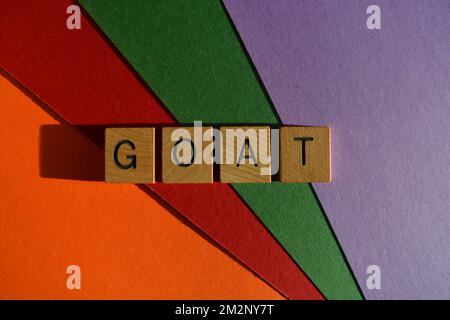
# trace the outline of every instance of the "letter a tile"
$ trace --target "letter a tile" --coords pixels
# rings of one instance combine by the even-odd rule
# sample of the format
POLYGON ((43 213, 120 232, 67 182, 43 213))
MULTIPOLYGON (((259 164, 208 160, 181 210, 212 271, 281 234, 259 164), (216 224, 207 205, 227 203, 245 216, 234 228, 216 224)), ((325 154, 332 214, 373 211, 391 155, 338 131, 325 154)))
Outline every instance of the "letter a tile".
POLYGON ((222 183, 266 183, 271 182, 271 176, 270 171, 271 167, 270 156, 270 127, 264 126, 254 126, 249 127, 222 127, 221 129, 223 144, 224 158, 220 167, 220 178, 222 183), (270 174, 262 174, 266 172, 270 174))

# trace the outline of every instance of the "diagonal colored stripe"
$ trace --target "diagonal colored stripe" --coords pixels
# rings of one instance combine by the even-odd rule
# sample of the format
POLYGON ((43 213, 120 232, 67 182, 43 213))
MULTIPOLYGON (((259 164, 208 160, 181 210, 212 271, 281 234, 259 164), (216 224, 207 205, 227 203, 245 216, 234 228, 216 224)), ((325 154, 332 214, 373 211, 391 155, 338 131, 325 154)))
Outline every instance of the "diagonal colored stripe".
MULTIPOLYGON (((135 76, 130 72, 91 24, 86 17, 82 20, 82 30, 69 31, 65 26, 66 10, 71 1, 46 2, 30 1, 26 2, 1 2, 0 7, 2 18, 0 22, 0 47, 0 65, 26 86, 61 116, 71 124, 125 124, 148 123, 174 123, 169 115, 135 76)), ((321 299, 320 294, 282 248, 229 186, 221 184, 180 186, 155 184, 148 186, 185 216, 195 225, 239 260, 288 297, 296 299, 321 299)))
MULTIPOLYGON (((140 0, 123 2, 116 0, 106 2, 91 0, 81 2, 94 19, 126 58, 181 123, 201 120, 206 122, 237 123, 276 123, 277 119, 259 84, 219 1, 208 0, 184 2, 175 1, 153 2, 140 0)), ((328 298, 362 298, 328 225, 308 185, 286 185, 273 183, 269 185, 239 185, 234 186, 244 200, 248 202, 269 229, 328 298), (307 229, 309 233, 300 233, 307 229)))

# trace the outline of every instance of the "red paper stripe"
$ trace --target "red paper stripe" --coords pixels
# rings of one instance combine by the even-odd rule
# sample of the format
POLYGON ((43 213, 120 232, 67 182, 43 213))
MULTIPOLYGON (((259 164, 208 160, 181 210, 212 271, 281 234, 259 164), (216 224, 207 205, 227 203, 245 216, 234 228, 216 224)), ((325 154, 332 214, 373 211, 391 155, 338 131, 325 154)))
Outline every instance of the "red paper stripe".
MULTIPOLYGON (((150 92, 128 68, 115 51, 96 29, 87 17, 82 18, 81 30, 68 30, 66 26, 67 8, 72 2, 67 0, 55 1, 2 1, 0 5, 0 65, 47 104, 58 114, 71 124, 101 124, 174 123, 173 119, 150 92)), ((172 185, 156 184, 147 186, 234 256, 288 297, 292 299, 322 299, 321 295, 293 261, 248 208, 228 185, 214 183, 210 185, 172 185)))

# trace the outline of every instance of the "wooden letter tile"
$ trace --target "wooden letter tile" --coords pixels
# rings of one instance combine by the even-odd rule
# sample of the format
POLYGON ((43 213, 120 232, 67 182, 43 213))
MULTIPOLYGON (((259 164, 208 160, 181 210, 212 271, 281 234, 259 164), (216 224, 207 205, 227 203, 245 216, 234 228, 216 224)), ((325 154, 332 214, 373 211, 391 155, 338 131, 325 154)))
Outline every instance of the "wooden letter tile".
POLYGON ((330 127, 282 127, 280 131, 280 178, 281 182, 331 182, 331 177, 330 156, 331 152, 330 143, 330 127))
POLYGON ((176 128, 168 127, 162 129, 162 181, 165 183, 213 183, 212 140, 213 135, 211 127, 202 127, 198 128, 190 127, 178 127, 176 128), (205 158, 203 154, 207 146, 212 147, 205 151, 210 155, 205 158), (195 130, 199 130, 198 135, 194 135, 195 130))
POLYGON ((220 166, 220 178, 222 183, 260 183, 271 182, 271 175, 263 175, 261 172, 262 167, 270 173, 270 128, 266 126, 254 126, 250 127, 221 127, 222 145, 222 149, 224 153, 222 162, 220 166), (260 162, 264 159, 264 163, 260 162))
POLYGON ((154 149, 155 143, 155 132, 154 128, 107 128, 105 132, 105 178, 106 182, 141 183, 154 183, 155 171, 155 163, 154 159, 155 155, 154 149))

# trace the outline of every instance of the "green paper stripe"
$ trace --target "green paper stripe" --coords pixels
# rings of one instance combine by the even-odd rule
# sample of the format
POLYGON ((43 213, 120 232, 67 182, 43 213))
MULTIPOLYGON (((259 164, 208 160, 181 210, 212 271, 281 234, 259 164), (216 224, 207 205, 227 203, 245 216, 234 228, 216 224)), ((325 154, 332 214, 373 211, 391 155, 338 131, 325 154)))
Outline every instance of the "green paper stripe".
MULTIPOLYGON (((277 118, 270 106, 220 2, 209 0, 181 1, 114 0, 81 0, 83 6, 124 56, 178 120, 183 123, 191 123, 197 119, 207 123, 259 123, 276 124, 277 118)), ((233 186, 293 258, 328 299, 361 299, 361 295, 308 184, 234 184, 233 186)))
POLYGON ((277 239, 301 267, 328 299, 361 299, 361 297, 330 230, 308 184, 283 184, 279 182, 273 182, 269 184, 234 184, 233 186, 250 207, 256 212, 259 217, 277 239))

